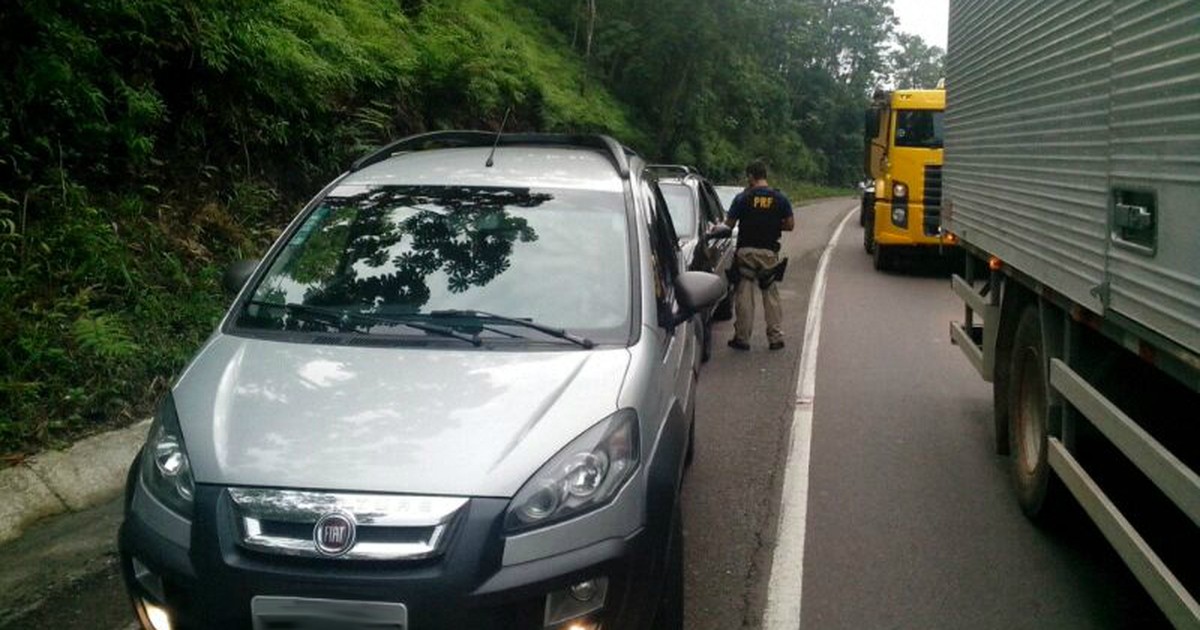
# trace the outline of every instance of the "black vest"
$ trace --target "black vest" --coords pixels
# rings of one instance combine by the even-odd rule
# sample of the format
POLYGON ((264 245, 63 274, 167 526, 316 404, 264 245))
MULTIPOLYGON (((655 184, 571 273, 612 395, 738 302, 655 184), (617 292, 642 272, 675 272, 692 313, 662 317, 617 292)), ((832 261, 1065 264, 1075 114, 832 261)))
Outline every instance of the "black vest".
POLYGON ((780 248, 779 242, 782 232, 782 223, 785 217, 785 210, 787 203, 775 189, 767 187, 759 187, 744 192, 741 199, 743 205, 739 208, 738 221, 739 234, 737 248, 755 248, 766 249, 778 252, 780 248))

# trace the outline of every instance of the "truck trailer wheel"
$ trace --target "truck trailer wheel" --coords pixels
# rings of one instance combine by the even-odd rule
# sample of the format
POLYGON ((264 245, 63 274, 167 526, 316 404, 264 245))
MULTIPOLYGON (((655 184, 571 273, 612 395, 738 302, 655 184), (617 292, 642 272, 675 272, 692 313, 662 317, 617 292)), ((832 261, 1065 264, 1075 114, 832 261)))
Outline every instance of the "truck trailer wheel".
POLYGON ((1008 391, 1009 444, 1013 477, 1018 500, 1023 512, 1032 520, 1043 523, 1055 520, 1065 499, 1065 489, 1050 467, 1048 460, 1048 438, 1051 434, 1047 371, 1039 313, 1037 304, 1027 304, 1022 311, 1017 325, 1009 358, 1010 376, 1008 391))

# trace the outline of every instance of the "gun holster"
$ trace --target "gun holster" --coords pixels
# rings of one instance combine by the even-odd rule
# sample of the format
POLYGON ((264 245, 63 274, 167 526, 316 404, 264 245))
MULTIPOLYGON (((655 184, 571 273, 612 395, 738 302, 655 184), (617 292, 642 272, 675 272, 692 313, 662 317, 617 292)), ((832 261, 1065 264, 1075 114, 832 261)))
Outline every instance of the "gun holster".
POLYGON ((768 290, 773 283, 783 280, 788 264, 788 258, 784 257, 777 262, 774 266, 764 269, 757 274, 758 283, 761 290, 768 290))
POLYGON ((732 287, 736 287, 738 283, 742 280, 742 274, 736 261, 726 269, 725 273, 728 284, 732 287))

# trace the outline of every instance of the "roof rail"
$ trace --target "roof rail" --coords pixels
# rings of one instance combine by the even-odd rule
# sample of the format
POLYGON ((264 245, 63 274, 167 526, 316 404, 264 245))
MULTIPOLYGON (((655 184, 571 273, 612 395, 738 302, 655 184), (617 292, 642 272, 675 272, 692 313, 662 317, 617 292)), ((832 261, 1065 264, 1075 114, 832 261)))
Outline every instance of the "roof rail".
POLYGON ((650 164, 646 166, 646 170, 665 171, 679 173, 684 176, 693 174, 700 175, 698 170, 690 166, 674 164, 650 164))
POLYGON ((354 161, 349 168, 352 172, 383 161, 399 153, 441 148, 508 146, 542 146, 583 147, 601 150, 613 162, 622 178, 628 178, 630 173, 628 156, 637 156, 636 152, 606 135, 573 134, 519 133, 498 134, 494 132, 465 130, 429 132, 406 137, 391 143, 354 161))

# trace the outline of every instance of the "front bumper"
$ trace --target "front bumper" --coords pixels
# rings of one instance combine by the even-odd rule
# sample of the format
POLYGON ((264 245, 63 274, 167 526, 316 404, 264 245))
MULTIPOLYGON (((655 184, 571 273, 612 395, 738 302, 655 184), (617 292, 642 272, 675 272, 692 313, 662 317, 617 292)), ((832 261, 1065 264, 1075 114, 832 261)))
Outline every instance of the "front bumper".
POLYGON ((169 611, 173 628, 252 628, 251 600, 260 595, 403 603, 408 611, 408 628, 543 628, 547 594, 591 578, 608 577, 609 583, 604 609, 588 618, 606 628, 646 628, 658 598, 666 542, 653 533, 669 529, 653 524, 626 538, 610 539, 552 557, 503 567, 504 540, 500 528, 507 499, 472 499, 458 519, 444 554, 435 559, 391 562, 291 558, 257 553, 238 546, 223 487, 198 486, 188 549, 162 535, 138 515, 128 509, 119 534, 121 564, 127 587, 137 609, 145 599, 169 611), (135 577, 134 559, 153 574, 155 588, 147 588, 145 576, 135 577))
POLYGON ((875 239, 878 244, 886 246, 901 246, 916 247, 937 246, 954 247, 952 243, 947 242, 944 235, 927 235, 924 225, 925 221, 925 208, 923 204, 911 202, 907 204, 908 221, 906 227, 897 227, 892 221, 891 216, 893 207, 891 201, 877 200, 875 204, 875 239))

